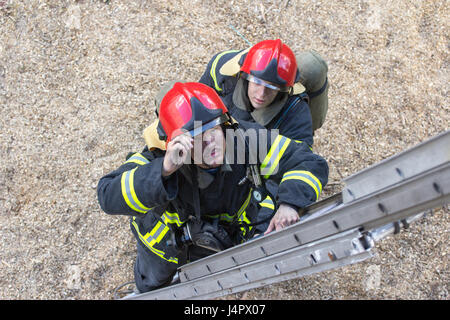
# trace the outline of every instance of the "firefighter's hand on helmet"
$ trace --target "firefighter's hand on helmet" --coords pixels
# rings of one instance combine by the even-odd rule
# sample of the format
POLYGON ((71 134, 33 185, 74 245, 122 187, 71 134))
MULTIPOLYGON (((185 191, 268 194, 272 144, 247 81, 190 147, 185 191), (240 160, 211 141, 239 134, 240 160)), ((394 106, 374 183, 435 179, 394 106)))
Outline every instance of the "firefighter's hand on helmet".
POLYGON ((188 156, 190 156, 190 151, 193 147, 193 139, 188 133, 184 133, 179 135, 170 141, 167 146, 165 156, 163 162, 162 176, 168 176, 177 170, 185 163, 188 156))
POLYGON ((278 209, 274 216, 271 220, 269 226, 265 232, 264 234, 267 234, 273 231, 273 230, 278 231, 290 225, 295 223, 299 220, 299 216, 298 215, 297 210, 285 204, 281 204, 278 209))

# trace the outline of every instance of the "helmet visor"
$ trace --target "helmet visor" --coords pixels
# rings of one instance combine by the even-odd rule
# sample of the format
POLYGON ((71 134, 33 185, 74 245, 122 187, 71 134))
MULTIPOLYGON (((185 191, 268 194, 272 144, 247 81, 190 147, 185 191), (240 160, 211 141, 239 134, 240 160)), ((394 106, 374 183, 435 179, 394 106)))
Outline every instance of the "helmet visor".
POLYGON ((256 77, 250 74, 243 72, 242 75, 243 78, 249 81, 259 85, 262 85, 270 89, 280 92, 287 92, 289 91, 289 87, 277 85, 278 84, 271 83, 256 77))
POLYGON ((220 125, 228 121, 229 121, 229 117, 225 114, 221 116, 216 118, 211 121, 206 123, 207 124, 203 124, 202 121, 194 121, 194 125, 195 127, 194 129, 189 131, 189 134, 193 137, 194 137, 218 125, 220 125))

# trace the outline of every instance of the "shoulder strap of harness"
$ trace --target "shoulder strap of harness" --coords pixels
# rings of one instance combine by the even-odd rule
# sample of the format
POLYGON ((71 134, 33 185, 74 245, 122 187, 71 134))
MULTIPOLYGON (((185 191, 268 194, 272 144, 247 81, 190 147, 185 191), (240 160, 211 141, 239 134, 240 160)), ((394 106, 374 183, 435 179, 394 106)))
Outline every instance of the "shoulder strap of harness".
POLYGON ((277 121, 274 126, 274 129, 277 129, 285 118, 289 112, 298 102, 302 101, 309 102, 308 96, 306 93, 302 93, 292 101, 288 107, 284 110, 282 115, 281 116, 277 121))

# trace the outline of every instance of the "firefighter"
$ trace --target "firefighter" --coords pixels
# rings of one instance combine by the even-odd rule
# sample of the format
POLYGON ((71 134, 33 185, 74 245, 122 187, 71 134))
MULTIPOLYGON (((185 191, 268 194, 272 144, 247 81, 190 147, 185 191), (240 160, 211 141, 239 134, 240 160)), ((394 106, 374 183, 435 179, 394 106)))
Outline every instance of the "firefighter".
POLYGON ((142 152, 131 153, 120 167, 100 179, 97 189, 100 206, 107 214, 130 215, 131 229, 137 241, 137 255, 134 271, 136 287, 142 293, 161 287, 170 283, 179 265, 195 260, 243 242, 253 236, 258 222, 258 206, 254 200, 255 176, 250 177, 249 168, 259 168, 261 181, 274 180, 279 186, 276 211, 266 232, 277 231, 299 220, 298 210, 316 201, 328 178, 328 165, 323 158, 315 154, 305 145, 246 122, 234 123, 221 99, 213 89, 202 83, 176 83, 165 95, 161 102, 158 114, 160 125, 166 144, 165 150, 144 148, 142 152), (248 136, 244 134, 254 129, 258 140, 251 149, 248 136), (238 160, 244 154, 244 162, 238 160), (242 143, 233 143, 240 139, 242 143), (230 134, 232 139, 226 140, 230 134), (252 157, 255 153, 260 156, 252 157))
MULTIPOLYGON (((298 55, 300 62, 289 47, 278 39, 261 41, 247 50, 230 50, 216 54, 210 61, 199 82, 203 83, 215 89, 221 97, 234 118, 255 122, 268 129, 278 129, 280 134, 301 143, 305 143, 312 147, 314 131, 321 127, 325 119, 328 106, 328 85, 327 76, 328 66, 318 53, 313 50, 302 52, 298 55), (303 71, 298 71, 301 64, 303 71)), ((261 205, 266 207, 265 215, 270 215, 274 201, 268 198, 261 205)), ((270 181, 267 185, 273 195, 276 195, 278 186, 270 181)))

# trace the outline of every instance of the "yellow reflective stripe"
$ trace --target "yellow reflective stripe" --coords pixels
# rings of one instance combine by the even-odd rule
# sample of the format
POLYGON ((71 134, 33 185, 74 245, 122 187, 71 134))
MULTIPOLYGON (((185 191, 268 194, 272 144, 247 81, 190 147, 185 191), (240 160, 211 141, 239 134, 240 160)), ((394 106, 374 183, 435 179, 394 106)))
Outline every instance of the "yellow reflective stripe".
POLYGON ((266 199, 259 203, 261 207, 265 207, 273 210, 274 208, 274 204, 271 198, 269 197, 270 196, 266 197, 266 199))
MULTIPOLYGON (((136 222, 135 223, 135 218, 134 216, 132 224, 136 230, 139 237, 141 241, 149 250, 163 259, 169 262, 173 263, 178 264, 178 258, 173 257, 167 258, 166 259, 165 254, 164 252, 153 247, 155 243, 159 243, 163 237, 167 232, 170 229, 166 226, 163 227, 165 227, 157 238, 157 240, 153 242, 153 238, 151 242, 146 241, 150 237, 149 233, 144 236, 140 233, 139 228, 136 222)), ((153 235, 156 231, 161 225, 157 225, 152 229, 153 235)))
POLYGON ((278 145, 281 139, 281 137, 282 136, 278 135, 275 140, 273 144, 261 165, 261 171, 267 166, 273 154, 275 149, 278 145))
POLYGON ((237 216, 240 220, 240 216, 242 215, 242 213, 247 207, 250 201, 251 196, 253 189, 251 188, 249 193, 246 199, 241 207, 238 211, 237 214, 237 216))
POLYGON ((293 170, 295 171, 290 171, 285 173, 280 183, 281 183, 287 180, 293 179, 300 180, 306 183, 310 186, 312 187, 316 194, 316 200, 318 199, 320 194, 322 190, 322 185, 319 179, 310 172, 309 171, 299 170, 293 170))
POLYGON ((159 243, 160 241, 167 232, 169 229, 168 227, 161 222, 159 221, 156 225, 152 230, 151 232, 143 236, 143 237, 148 243, 148 239, 151 238, 151 240, 149 243, 150 246, 153 246, 155 243, 159 243), (155 233, 157 233, 158 231, 158 234, 156 238, 155 237, 155 233))
POLYGON ((283 180, 284 179, 294 175, 302 175, 308 178, 312 179, 313 183, 315 183, 320 191, 322 190, 322 185, 319 179, 313 174, 309 171, 301 170, 292 170, 294 171, 289 171, 284 174, 281 183, 283 180))
POLYGON ((146 163, 140 160, 136 159, 130 159, 125 162, 126 163, 135 163, 139 165, 145 165, 146 163))
POLYGON ((228 50, 230 51, 226 51, 219 54, 217 56, 213 62, 210 72, 210 74, 214 82, 215 89, 219 92, 222 91, 217 82, 216 74, 216 70, 217 64, 221 57, 228 53, 237 52, 240 50, 228 50))
POLYGON ((145 206, 138 200, 134 187, 134 174, 137 167, 133 169, 128 171, 127 171, 122 174, 121 181, 121 189, 123 197, 128 206, 135 211, 142 213, 145 213, 151 209, 145 206))
POLYGON ((261 174, 263 174, 265 179, 269 178, 269 177, 274 171, 278 167, 279 161, 283 155, 291 140, 288 138, 281 135, 278 135, 263 162, 260 167, 261 171, 261 174), (278 146, 281 145, 281 148, 278 146), (266 168, 269 167, 269 169, 266 168))
MULTIPOLYGON (((239 221, 242 222, 249 224, 251 224, 251 221, 247 218, 246 213, 246 211, 245 210, 239 218, 239 221)), ((245 236, 247 232, 247 228, 245 227, 241 227, 242 235, 245 236)), ((247 226, 249 231, 252 230, 253 227, 251 226, 247 226)))
MULTIPOLYGON (((245 210, 250 202, 251 196, 253 189, 251 188, 247 197, 243 204, 238 211, 236 215, 238 219, 238 221, 243 222, 245 222, 249 224, 251 223, 247 217, 246 215, 246 211, 245 210)), ((242 227, 241 226, 242 235, 245 236, 246 232, 246 228, 242 227)), ((251 228, 253 227, 249 227, 249 230, 253 229, 251 228)))
POLYGON ((206 215, 206 217, 214 219, 219 218, 221 220, 228 222, 232 222, 234 218, 234 216, 230 215, 227 213, 221 213, 223 214, 210 215, 206 215))
POLYGON ((138 153, 136 153, 132 155, 125 163, 135 163, 139 165, 144 165, 150 163, 148 159, 145 158, 145 157, 138 153))
POLYGON ((226 213, 222 213, 221 215, 220 213, 220 220, 225 220, 223 221, 231 222, 234 218, 235 217, 226 213))
POLYGON ((246 211, 245 210, 241 216, 240 215, 239 221, 249 223, 247 224, 251 224, 250 220, 248 219, 246 215, 246 211))
POLYGON ((272 204, 268 203, 261 202, 260 205, 261 207, 265 207, 273 210, 274 208, 273 202, 272 204))
POLYGON ((302 177, 289 177, 283 180, 286 180, 295 179, 304 181, 306 183, 310 186, 312 187, 316 194, 316 200, 317 200, 319 196, 319 192, 316 187, 309 179, 302 177))
POLYGON ((168 227, 164 225, 164 227, 160 234, 159 234, 155 240, 156 243, 159 243, 161 240, 166 234, 169 230, 169 228, 168 227))
MULTIPOLYGON (((300 144, 301 143, 303 143, 303 141, 299 140, 293 140, 296 142, 300 144)), ((309 148, 312 152, 313 150, 313 148, 312 147, 308 145, 309 148)))
POLYGON ((176 213, 171 213, 167 211, 164 213, 163 214, 163 220, 165 224, 169 223, 173 224, 174 223, 179 227, 180 227, 186 222, 181 221, 178 214, 176 213))

